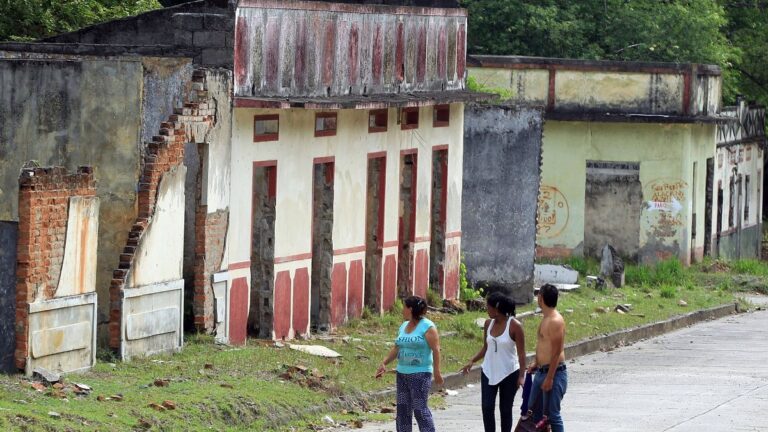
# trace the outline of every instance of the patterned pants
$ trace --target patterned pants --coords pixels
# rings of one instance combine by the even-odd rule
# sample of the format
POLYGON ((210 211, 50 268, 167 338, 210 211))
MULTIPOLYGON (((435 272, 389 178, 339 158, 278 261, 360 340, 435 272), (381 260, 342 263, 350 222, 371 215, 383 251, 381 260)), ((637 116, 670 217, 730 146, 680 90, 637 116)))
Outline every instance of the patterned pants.
POLYGON ((396 420, 397 432, 412 432, 412 418, 414 414, 419 427, 419 432, 435 432, 435 428, 431 413, 427 405, 427 402, 431 386, 432 373, 421 373, 407 374, 397 373, 397 409, 396 420))

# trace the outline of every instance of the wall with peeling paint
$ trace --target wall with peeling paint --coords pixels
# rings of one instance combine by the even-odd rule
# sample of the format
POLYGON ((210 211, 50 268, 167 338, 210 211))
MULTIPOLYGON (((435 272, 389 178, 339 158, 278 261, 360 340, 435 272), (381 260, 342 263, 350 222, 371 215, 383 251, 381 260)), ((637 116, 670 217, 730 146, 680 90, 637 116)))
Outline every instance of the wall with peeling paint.
POLYGON ((470 56, 469 61, 469 75, 475 78, 478 83, 487 87, 508 89, 512 93, 511 102, 532 105, 545 105, 549 111, 561 113, 583 113, 644 114, 686 116, 710 116, 719 113, 722 88, 719 67, 704 65, 640 62, 595 61, 507 56, 470 56))
POLYGON ((101 201, 97 275, 96 284, 99 295, 99 322, 105 325, 108 320, 108 289, 129 231, 136 218, 136 192, 144 139, 157 133, 161 120, 168 117, 187 89, 191 66, 190 59, 133 57, 107 57, 60 54, 34 53, 35 49, 45 51, 51 47, 29 44, 18 47, 27 51, 0 51, 0 76, 5 87, 0 90, 0 220, 17 220, 18 174, 24 163, 33 159, 42 165, 63 166, 71 170, 81 165, 94 166, 97 180, 97 193, 101 201))
POLYGON ((735 121, 718 124, 718 140, 715 158, 713 162, 714 174, 712 192, 712 223, 710 232, 704 234, 711 236, 711 256, 728 259, 751 258, 760 258, 762 241, 764 147, 766 143, 765 128, 765 108, 761 106, 748 105, 741 99, 738 106, 725 108, 722 113, 735 121), (719 205, 722 211, 721 226, 717 226, 719 205), (722 189, 722 202, 718 203, 718 189, 722 189), (733 191, 730 189, 733 181, 733 191))
POLYGON ((646 207, 642 210, 640 223, 638 259, 643 262, 651 262, 670 257, 678 257, 685 263, 690 263, 692 248, 699 259, 703 254, 703 235, 699 235, 691 244, 692 214, 696 212, 696 232, 702 233, 704 226, 706 159, 714 156, 715 126, 706 124, 642 124, 546 121, 544 128, 542 182, 539 201, 537 237, 538 255, 553 256, 581 255, 583 251, 585 202, 586 160, 639 162, 644 203, 651 201, 661 203, 657 208, 646 207), (673 198, 681 204, 679 211, 672 209, 673 198), (693 175, 693 162, 698 165, 695 181, 693 175))
POLYGON ((507 106, 469 105, 465 111, 465 143, 462 210, 463 254, 467 269, 467 278, 476 286, 484 286, 489 291, 501 290, 512 296, 518 304, 532 301, 534 260, 535 256, 537 198, 539 193, 543 116, 541 109, 507 106))
POLYGON ((16 299, 16 284, 17 252, 16 247, 18 239, 18 222, 0 222, 0 372, 8 373, 16 371, 14 360, 14 353, 16 345, 15 309, 16 299))
POLYGON ((447 9, 366 5, 346 5, 320 2, 308 3, 283 3, 270 0, 245 0, 238 5, 235 28, 235 93, 237 97, 258 96, 327 96, 394 93, 402 92, 455 90, 464 88, 466 41, 466 11, 462 9, 447 9))
POLYGON ((275 274, 290 272, 288 284, 297 271, 311 267, 312 235, 312 184, 313 162, 316 158, 335 158, 333 239, 334 263, 363 262, 365 255, 366 191, 368 154, 373 153, 387 156, 384 228, 384 256, 397 254, 399 207, 399 176, 401 151, 414 149, 418 152, 415 238, 422 240, 415 248, 429 252, 432 154, 433 146, 444 145, 448 147, 448 179, 446 232, 454 234, 446 242, 460 248, 463 121, 463 104, 452 104, 450 114, 450 126, 433 128, 433 107, 420 107, 420 128, 402 130, 398 121, 398 109, 388 110, 388 131, 378 133, 368 133, 368 110, 338 110, 337 136, 314 137, 315 110, 276 110, 235 109, 232 144, 232 198, 228 239, 229 281, 243 278, 250 280, 251 197, 254 162, 276 161, 277 171, 276 187, 277 195, 274 255, 276 259, 275 274), (279 114, 280 124, 279 141, 254 142, 254 118, 256 114, 279 114))

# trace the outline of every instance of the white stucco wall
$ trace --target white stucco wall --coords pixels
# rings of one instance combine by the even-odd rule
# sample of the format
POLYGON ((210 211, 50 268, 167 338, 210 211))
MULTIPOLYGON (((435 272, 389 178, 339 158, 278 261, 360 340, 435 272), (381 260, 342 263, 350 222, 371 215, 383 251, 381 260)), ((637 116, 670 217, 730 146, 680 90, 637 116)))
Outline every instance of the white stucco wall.
MULTIPOLYGON (((317 158, 335 157, 333 246, 335 250, 364 247, 368 153, 386 152, 386 180, 384 242, 395 242, 398 238, 399 176, 401 150, 418 150, 416 238, 430 236, 430 222, 432 158, 433 146, 448 146, 448 187, 446 233, 460 232, 463 137, 463 104, 452 104, 449 127, 433 127, 433 107, 420 107, 419 129, 402 130, 398 120, 398 109, 389 109, 388 131, 378 133, 368 133, 368 110, 338 110, 337 136, 314 138, 314 121, 316 111, 299 109, 275 110, 236 108, 233 114, 231 207, 227 246, 228 261, 230 265, 230 280, 240 276, 250 279, 250 269, 238 264, 249 262, 250 256, 252 175, 254 162, 277 160, 277 191, 275 241, 275 258, 281 258, 307 254, 312 250, 312 183, 313 161, 317 158), (280 114, 279 141, 253 142, 253 117, 265 114, 280 114)), ((312 262, 307 259, 276 266, 276 271, 305 267, 312 262)), ((364 253, 357 253, 354 258, 364 257, 364 253)))
POLYGON ((135 288, 165 282, 176 281, 182 278, 184 227, 185 183, 186 167, 181 165, 170 169, 164 174, 158 187, 156 207, 150 223, 135 254, 135 259, 125 287, 135 288))

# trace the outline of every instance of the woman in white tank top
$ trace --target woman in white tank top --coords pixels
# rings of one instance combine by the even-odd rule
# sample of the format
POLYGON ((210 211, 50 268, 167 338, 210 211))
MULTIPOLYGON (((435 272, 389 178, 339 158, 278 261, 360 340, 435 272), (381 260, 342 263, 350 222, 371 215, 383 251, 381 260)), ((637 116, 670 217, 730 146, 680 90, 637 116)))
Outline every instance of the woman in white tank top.
POLYGON ((512 414, 512 404, 517 390, 524 382, 526 366, 526 360, 524 336, 522 325, 514 318, 515 310, 515 302, 499 291, 488 296, 487 303, 487 310, 490 319, 486 320, 484 327, 484 343, 482 348, 462 369, 463 374, 467 374, 474 364, 482 358, 481 391, 482 408, 484 427, 485 432, 495 432, 495 403, 497 392, 499 395, 499 407, 502 432, 511 432, 513 423, 512 414))

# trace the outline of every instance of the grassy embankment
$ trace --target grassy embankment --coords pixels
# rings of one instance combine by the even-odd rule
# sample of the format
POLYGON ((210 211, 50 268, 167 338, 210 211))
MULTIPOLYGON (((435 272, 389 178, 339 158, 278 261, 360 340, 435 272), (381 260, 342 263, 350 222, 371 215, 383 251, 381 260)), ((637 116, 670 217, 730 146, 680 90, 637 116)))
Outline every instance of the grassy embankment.
MULTIPOLYGON (((366 393, 394 386, 391 373, 381 380, 373 379, 374 370, 388 349, 402 317, 396 311, 381 317, 362 319, 343 327, 330 339, 298 342, 325 345, 341 353, 343 358, 332 360, 315 357, 264 341, 251 340, 246 348, 216 346, 209 337, 190 336, 182 353, 120 363, 102 359, 91 372, 66 376, 67 383, 84 383, 94 388, 89 396, 77 396, 70 389, 37 391, 21 376, 0 376, 0 427, 12 430, 265 430, 310 430, 323 423, 322 417, 328 414, 336 421, 349 422, 387 418, 392 414, 379 414, 383 406, 391 407, 390 401, 366 402, 366 393), (149 405, 171 400, 177 409, 160 411, 149 405), (288 366, 305 366, 308 371, 285 375, 288 366)), ((742 261, 727 265, 711 261, 686 270, 675 262, 665 262, 655 268, 629 267, 626 273, 628 286, 623 289, 598 291, 587 287, 562 296, 559 307, 568 322, 567 343, 677 315, 735 301, 735 293, 744 289, 766 292, 768 265, 755 261, 742 261), (632 315, 622 315, 612 311, 616 304, 632 304, 632 315), (679 300, 684 300, 688 306, 679 306, 679 300)), ((456 372, 481 345, 481 330, 474 322, 485 313, 470 312, 460 315, 430 314, 444 336, 442 340, 444 373, 456 372)), ((532 350, 538 317, 524 319, 527 349, 532 350)), ((596 274, 597 263, 572 258, 568 263, 584 274, 596 274)), ((533 309, 533 304, 520 308, 520 312, 533 309)))

